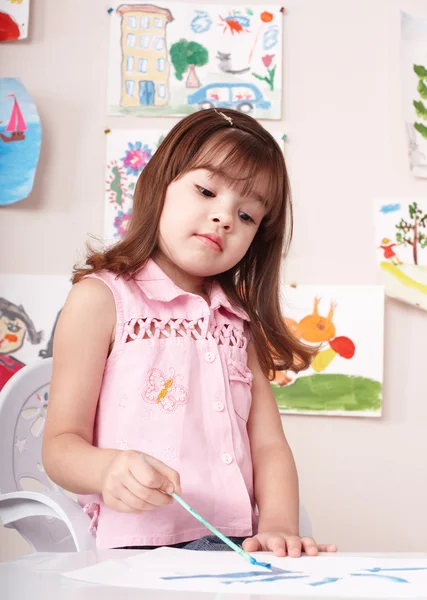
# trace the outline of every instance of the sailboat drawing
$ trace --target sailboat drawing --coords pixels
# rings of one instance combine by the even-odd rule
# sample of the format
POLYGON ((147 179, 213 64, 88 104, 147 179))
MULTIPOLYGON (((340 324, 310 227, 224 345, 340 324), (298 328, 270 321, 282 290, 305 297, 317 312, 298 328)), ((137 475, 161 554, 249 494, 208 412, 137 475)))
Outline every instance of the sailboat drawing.
POLYGON ((14 101, 10 118, 8 124, 6 128, 6 132, 11 134, 10 136, 4 135, 6 134, 0 132, 0 137, 4 142, 8 142, 21 141, 25 139, 25 131, 27 131, 27 126, 24 119, 16 97, 14 94, 8 94, 9 97, 13 97, 14 101))
POLYGON ((0 207, 20 201, 28 197, 33 187, 41 150, 42 130, 38 112, 33 100, 23 84, 18 78, 0 78, 0 207))

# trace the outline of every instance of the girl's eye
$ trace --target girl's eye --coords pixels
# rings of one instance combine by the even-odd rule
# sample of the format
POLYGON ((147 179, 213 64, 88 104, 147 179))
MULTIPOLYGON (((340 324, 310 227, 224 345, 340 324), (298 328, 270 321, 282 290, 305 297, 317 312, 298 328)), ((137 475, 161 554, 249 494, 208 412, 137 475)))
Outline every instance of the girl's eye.
POLYGON ((254 223, 254 221, 251 216, 246 213, 242 212, 244 211, 239 211, 239 216, 242 221, 249 223, 251 222, 254 223))
POLYGON ((209 190, 201 186, 196 185, 197 190, 203 195, 203 196, 211 198, 214 197, 215 194, 209 190))
POLYGON ((21 327, 17 325, 10 322, 9 322, 7 327, 8 331, 13 332, 11 333, 16 333, 20 331, 21 327))

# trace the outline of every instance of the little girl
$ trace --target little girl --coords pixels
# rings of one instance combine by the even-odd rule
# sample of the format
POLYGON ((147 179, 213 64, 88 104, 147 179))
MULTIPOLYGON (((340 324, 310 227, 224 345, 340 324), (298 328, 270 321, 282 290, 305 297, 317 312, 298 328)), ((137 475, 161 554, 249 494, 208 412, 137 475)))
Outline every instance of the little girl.
POLYGON ((133 215, 124 239, 103 252, 90 250, 85 267, 75 270, 72 290, 61 313, 55 335, 49 407, 43 443, 43 464, 51 479, 76 495, 90 518, 99 548, 174 546, 195 549, 227 549, 170 496, 174 490, 210 523, 249 551, 268 550, 280 556, 336 550, 335 546, 319 546, 312 538, 299 538, 299 507, 297 473, 267 375, 277 370, 307 368, 313 352, 294 338, 283 321, 279 303, 279 274, 282 257, 290 237, 292 216, 287 172, 282 152, 272 136, 253 118, 235 111, 208 109, 183 118, 168 134, 138 179, 134 197, 133 215))

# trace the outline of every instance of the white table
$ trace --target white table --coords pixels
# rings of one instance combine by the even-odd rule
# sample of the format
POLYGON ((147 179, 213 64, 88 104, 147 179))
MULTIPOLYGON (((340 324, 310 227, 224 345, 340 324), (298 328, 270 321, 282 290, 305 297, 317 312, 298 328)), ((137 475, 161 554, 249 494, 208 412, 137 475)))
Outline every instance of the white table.
MULTIPOLYGON (((3 600, 107 600, 113 599, 128 600, 205 600, 265 600, 280 599, 279 596, 259 595, 217 594, 213 593, 167 592, 160 590, 145 590, 94 585, 77 582, 61 576, 61 572, 69 571, 114 558, 136 555, 139 551, 125 550, 95 550, 78 553, 37 553, 29 555, 15 561, 0 563, 0 595, 3 600)), ((334 556, 366 556, 386 558, 427 558, 427 553, 338 553, 334 556)))

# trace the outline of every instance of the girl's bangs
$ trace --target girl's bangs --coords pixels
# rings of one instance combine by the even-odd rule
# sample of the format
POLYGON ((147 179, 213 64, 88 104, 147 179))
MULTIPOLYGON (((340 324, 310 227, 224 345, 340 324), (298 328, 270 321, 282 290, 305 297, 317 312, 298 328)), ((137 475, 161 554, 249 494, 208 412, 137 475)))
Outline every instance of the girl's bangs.
POLYGON ((283 156, 279 147, 267 147, 264 141, 252 135, 237 129, 230 128, 219 132, 200 148, 193 158, 189 160, 181 172, 181 176, 194 169, 206 169, 225 180, 227 184, 241 196, 255 195, 267 210, 263 222, 267 226, 276 220, 281 212, 286 201, 287 177, 283 156))

